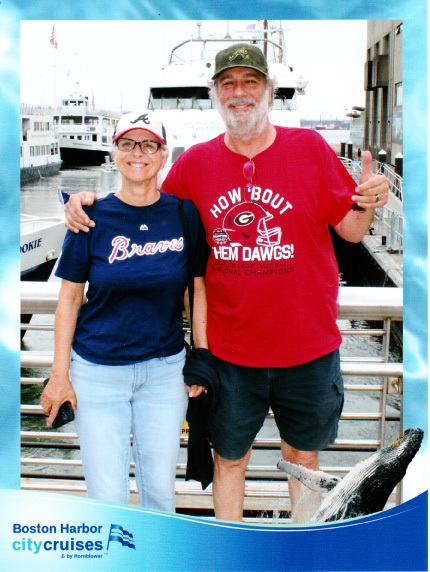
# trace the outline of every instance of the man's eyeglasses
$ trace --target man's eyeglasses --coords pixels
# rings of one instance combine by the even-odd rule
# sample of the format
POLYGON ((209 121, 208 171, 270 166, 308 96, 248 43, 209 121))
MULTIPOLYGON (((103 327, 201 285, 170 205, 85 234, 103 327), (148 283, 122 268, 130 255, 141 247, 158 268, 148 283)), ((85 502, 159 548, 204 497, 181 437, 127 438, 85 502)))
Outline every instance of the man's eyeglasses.
POLYGON ((248 182, 246 186, 247 186, 249 190, 251 190, 252 184, 252 180, 255 174, 255 165, 251 159, 244 164, 243 169, 243 173, 245 178, 248 182))
POLYGON ((119 138, 116 143, 119 150, 125 152, 132 152, 137 144, 143 153, 152 155, 156 153, 162 145, 162 143, 150 140, 138 141, 133 140, 125 138, 119 138))

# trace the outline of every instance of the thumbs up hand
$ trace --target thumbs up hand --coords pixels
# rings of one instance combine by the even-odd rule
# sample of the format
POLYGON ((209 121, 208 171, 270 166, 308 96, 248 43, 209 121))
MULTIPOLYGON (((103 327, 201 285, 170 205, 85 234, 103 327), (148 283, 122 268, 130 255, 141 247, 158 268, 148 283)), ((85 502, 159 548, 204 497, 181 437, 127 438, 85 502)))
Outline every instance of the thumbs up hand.
POLYGON ((389 186, 385 175, 375 175, 372 171, 372 157, 370 151, 365 151, 363 155, 361 176, 360 178, 359 185, 356 189, 357 195, 354 195, 352 198, 357 205, 364 208, 379 208, 386 204, 388 200, 388 194, 389 186))

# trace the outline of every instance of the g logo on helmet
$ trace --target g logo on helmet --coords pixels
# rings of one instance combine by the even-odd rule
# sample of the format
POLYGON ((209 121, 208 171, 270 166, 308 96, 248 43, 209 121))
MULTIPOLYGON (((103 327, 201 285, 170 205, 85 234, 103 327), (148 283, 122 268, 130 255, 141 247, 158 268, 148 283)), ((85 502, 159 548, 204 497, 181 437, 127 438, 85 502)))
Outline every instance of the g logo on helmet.
POLYGON ((251 224, 255 218, 254 214, 248 211, 247 212, 243 212, 237 215, 234 220, 234 223, 238 225, 239 226, 245 226, 251 224))
POLYGON ((272 214, 264 210, 264 208, 256 203, 244 202, 236 205, 227 212, 224 218, 222 228, 228 236, 231 244, 246 246, 276 246, 280 244, 282 233, 281 227, 270 226, 270 221, 274 218, 272 214))

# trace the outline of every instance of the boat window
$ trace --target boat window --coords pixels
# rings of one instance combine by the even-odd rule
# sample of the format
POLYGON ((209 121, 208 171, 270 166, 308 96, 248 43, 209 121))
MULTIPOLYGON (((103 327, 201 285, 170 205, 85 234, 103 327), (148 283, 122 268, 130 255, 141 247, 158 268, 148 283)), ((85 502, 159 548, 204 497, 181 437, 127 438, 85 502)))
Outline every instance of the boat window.
POLYGON ((180 98, 182 99, 178 99, 178 108, 181 109, 191 109, 193 101, 190 99, 180 98))
POLYGON ((49 122, 35 121, 34 124, 34 131, 49 131, 49 122))
POLYGON ((162 103, 162 109, 177 109, 178 107, 178 102, 177 98, 163 98, 162 103))
POLYGON ((211 101, 209 97, 209 91, 208 87, 202 86, 194 86, 190 87, 175 87, 151 88, 148 105, 149 109, 188 109, 195 108, 206 109, 211 108, 211 101))
POLYGON ((291 110, 296 109, 295 88, 279 88, 276 93, 275 98, 273 104, 273 109, 278 110, 291 110))
POLYGON ((98 125, 99 121, 98 117, 96 116, 86 116, 85 119, 85 125, 98 125))
POLYGON ((193 100, 193 108, 196 109, 211 109, 212 107, 212 101, 209 99, 197 99, 193 100))
POLYGON ((61 119, 61 124, 64 125, 82 125, 84 119, 80 116, 62 116, 61 119))
POLYGON ((173 164, 179 156, 179 155, 185 151, 185 147, 175 147, 172 149, 172 153, 171 160, 173 164))

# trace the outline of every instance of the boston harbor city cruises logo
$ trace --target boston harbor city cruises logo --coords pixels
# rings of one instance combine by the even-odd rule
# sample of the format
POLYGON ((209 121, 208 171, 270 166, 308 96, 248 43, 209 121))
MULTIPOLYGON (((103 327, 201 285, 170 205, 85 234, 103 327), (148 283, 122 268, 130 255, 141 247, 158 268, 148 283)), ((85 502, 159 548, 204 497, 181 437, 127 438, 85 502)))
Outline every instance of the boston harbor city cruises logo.
POLYGON ((111 524, 106 544, 106 537, 102 525, 83 524, 75 525, 67 523, 51 525, 34 524, 24 525, 15 522, 12 526, 12 530, 15 537, 12 543, 12 549, 17 552, 28 552, 34 554, 48 553, 69 559, 76 558, 92 558, 98 559, 106 556, 113 543, 119 543, 123 547, 136 550, 133 534, 118 524, 111 524))

